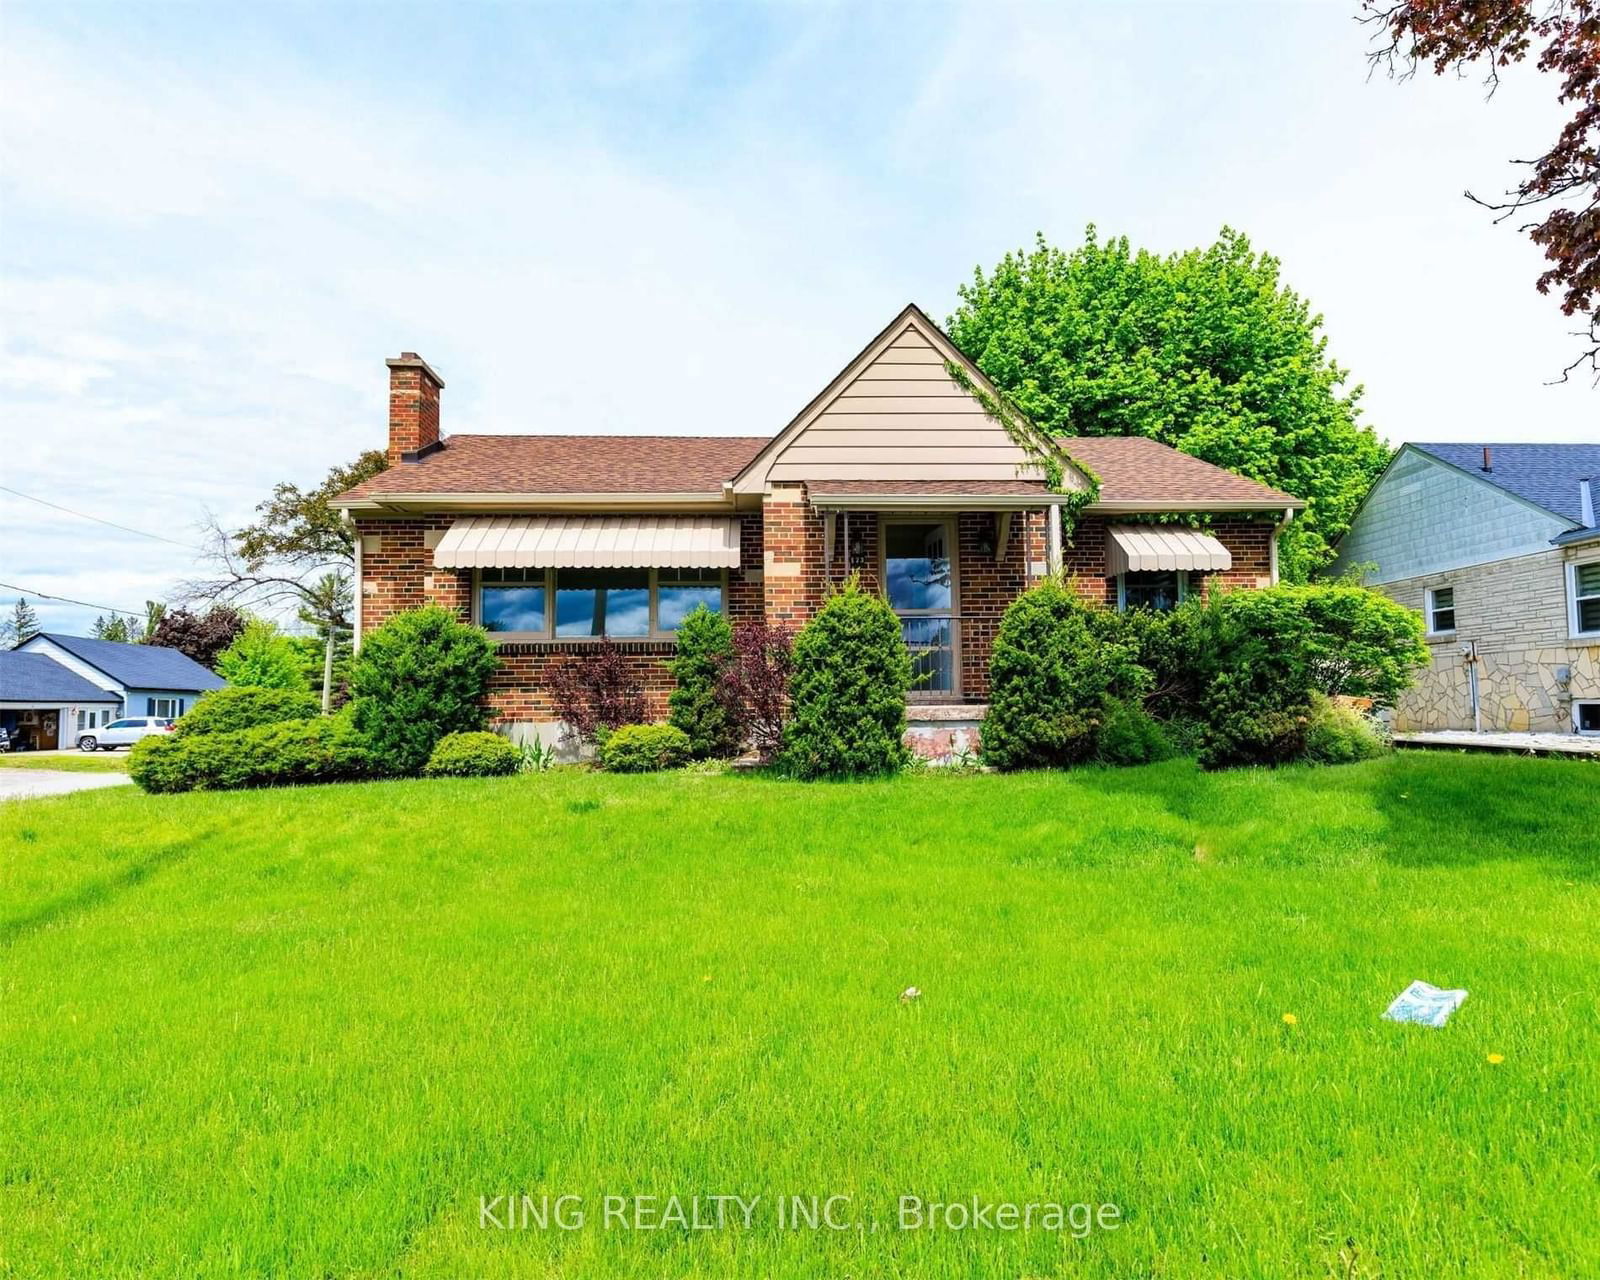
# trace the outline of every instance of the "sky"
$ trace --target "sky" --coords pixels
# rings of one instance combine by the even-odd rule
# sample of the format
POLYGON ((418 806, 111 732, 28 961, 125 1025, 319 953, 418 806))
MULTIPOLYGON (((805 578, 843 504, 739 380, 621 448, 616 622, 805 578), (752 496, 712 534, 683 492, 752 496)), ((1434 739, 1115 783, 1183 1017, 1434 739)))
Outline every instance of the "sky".
POLYGON ((280 479, 307 484, 386 438, 386 357, 417 350, 442 374, 445 432, 774 433, 908 300, 943 321, 972 272, 1042 234, 1069 247, 1092 225, 1162 253, 1209 243, 1228 224, 1280 259, 1284 280, 1324 315, 1330 355, 1364 386, 1364 419, 1387 440, 1577 441, 1600 437, 1600 392, 1585 377, 1549 386, 1575 352, 1571 322, 1533 288, 1539 250, 1462 197, 1504 190, 1514 158, 1542 150, 1562 121, 1553 84, 1528 70, 1509 76, 1491 101, 1477 79, 1369 77, 1356 0, 1345 3, 839 4, 36 4, 7 0, 0 11, 0 576, 0 603, 24 590, 50 629, 85 631, 98 610, 38 599, 39 592, 135 611, 198 574, 194 545, 209 513, 235 528, 280 479), (50 508, 31 497, 159 537, 145 537, 50 508))

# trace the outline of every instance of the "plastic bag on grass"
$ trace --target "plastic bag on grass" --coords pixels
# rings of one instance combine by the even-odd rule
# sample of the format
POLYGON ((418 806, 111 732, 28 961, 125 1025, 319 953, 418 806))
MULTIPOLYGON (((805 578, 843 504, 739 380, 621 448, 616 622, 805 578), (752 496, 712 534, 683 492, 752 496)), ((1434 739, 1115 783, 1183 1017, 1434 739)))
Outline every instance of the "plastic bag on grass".
POLYGON ((1436 1028, 1442 1028, 1453 1013, 1467 999, 1468 991, 1464 989, 1441 989, 1423 981, 1414 981, 1395 998, 1383 1015, 1385 1019, 1401 1022, 1409 1022, 1436 1028))

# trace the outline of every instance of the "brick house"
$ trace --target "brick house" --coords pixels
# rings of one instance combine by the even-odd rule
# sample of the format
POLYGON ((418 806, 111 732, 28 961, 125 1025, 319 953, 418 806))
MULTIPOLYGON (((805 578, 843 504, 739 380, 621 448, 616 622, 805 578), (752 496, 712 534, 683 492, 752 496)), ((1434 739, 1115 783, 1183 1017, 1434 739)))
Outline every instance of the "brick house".
POLYGON ((810 618, 833 586, 855 571, 899 613, 920 676, 910 717, 918 747, 938 752, 973 731, 982 714, 991 646, 1002 612, 1014 597, 1049 572, 1064 568, 1084 595, 1110 607, 1170 607, 1186 594, 1267 585, 1276 579, 1276 533, 1302 502, 1144 438, 1044 439, 1024 423, 1002 424, 993 387, 927 316, 908 306, 777 434, 725 437, 441 434, 439 374, 413 352, 390 361, 389 469, 337 500, 358 529, 357 636, 399 611, 429 603, 444 604, 496 634, 503 663, 490 695, 497 721, 516 736, 552 737, 557 726, 543 676, 552 662, 609 636, 635 666, 655 717, 665 716, 674 629, 696 604, 793 628, 810 618), (1064 535, 1059 505, 1098 483, 1098 491, 1064 535))
POLYGON ((1600 444, 1430 443, 1404 444, 1373 487, 1339 543, 1335 572, 1360 571, 1367 583, 1423 614, 1432 661, 1395 705, 1395 726, 1402 731, 1466 730, 1600 733, 1600 444))

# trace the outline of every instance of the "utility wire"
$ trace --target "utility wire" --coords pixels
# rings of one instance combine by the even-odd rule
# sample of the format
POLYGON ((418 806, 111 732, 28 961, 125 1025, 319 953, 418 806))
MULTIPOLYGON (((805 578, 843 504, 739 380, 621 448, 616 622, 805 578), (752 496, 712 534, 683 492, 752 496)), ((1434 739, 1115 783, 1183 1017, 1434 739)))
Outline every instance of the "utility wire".
POLYGON ((18 497, 68 514, 140 536, 160 541, 192 551, 204 553, 200 548, 159 535, 127 526, 76 510, 28 494, 0 484, 0 490, 18 497))
POLYGON ((144 611, 131 611, 59 596, 6 583, 0 581, 0 588, 21 593, 25 597, 57 601, 131 617, 145 617, 144 611))

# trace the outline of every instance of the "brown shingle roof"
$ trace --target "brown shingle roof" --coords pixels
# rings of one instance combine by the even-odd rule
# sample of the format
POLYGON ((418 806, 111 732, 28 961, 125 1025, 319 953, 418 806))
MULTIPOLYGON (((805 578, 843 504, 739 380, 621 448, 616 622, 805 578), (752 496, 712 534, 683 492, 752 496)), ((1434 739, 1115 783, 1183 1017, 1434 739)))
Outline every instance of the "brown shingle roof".
POLYGON ((393 466, 343 495, 347 499, 376 498, 394 494, 511 493, 700 493, 718 491, 768 443, 769 437, 549 435, 452 435, 442 448, 419 461, 393 466))
POLYGON ((1146 437, 1070 437, 1057 441, 1063 450, 1096 473, 1101 480, 1100 503, 1170 503, 1175 508, 1193 508, 1209 503, 1258 503, 1299 507, 1304 504, 1293 496, 1215 466, 1146 437))
MULTIPOLYGON (((346 500, 377 499, 392 495, 620 493, 624 494, 713 493, 734 477, 770 442, 768 437, 553 435, 458 435, 449 437, 442 448, 419 461, 394 466, 342 495, 346 500)), ((1297 499, 1143 437, 1076 437, 1059 441, 1065 451, 1101 477, 1101 503, 1168 503, 1175 509, 1195 509, 1209 502, 1301 505, 1297 499)), ((1025 495, 1044 492, 1039 481, 988 481, 817 480, 810 483, 817 492, 832 494, 915 494, 1025 495)))

